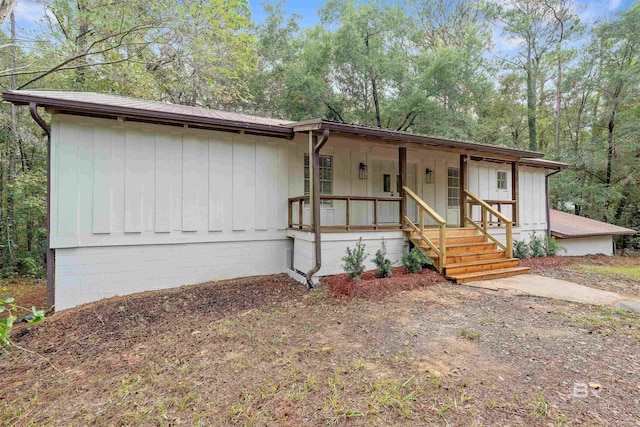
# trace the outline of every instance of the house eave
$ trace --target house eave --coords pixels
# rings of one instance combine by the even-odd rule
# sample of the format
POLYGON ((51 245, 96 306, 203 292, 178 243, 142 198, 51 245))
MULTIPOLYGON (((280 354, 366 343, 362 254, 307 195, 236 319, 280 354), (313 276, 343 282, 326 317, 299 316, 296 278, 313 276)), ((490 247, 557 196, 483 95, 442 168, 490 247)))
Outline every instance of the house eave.
POLYGON ((314 119, 295 123, 292 125, 294 132, 328 130, 333 133, 354 136, 367 137, 395 143, 409 143, 437 148, 445 148, 469 154, 481 153, 488 157, 494 155, 517 160, 525 158, 537 159, 543 157, 543 153, 499 146, 489 144, 451 139, 377 128, 340 123, 318 119, 314 119))
POLYGON ((33 103, 53 111, 57 114, 66 114, 90 117, 120 119, 167 125, 186 125, 192 127, 223 131, 244 132, 290 139, 294 136, 293 130, 290 126, 282 125, 273 125, 195 116, 181 113, 146 110, 121 106, 108 105, 74 100, 61 99, 9 91, 2 94, 3 99, 16 105, 27 105, 33 103))
POLYGON ((560 239, 567 239, 595 237, 613 236, 632 235, 637 234, 636 232, 632 231, 604 232, 589 233, 579 234, 567 234, 556 232, 552 230, 551 235, 560 239))

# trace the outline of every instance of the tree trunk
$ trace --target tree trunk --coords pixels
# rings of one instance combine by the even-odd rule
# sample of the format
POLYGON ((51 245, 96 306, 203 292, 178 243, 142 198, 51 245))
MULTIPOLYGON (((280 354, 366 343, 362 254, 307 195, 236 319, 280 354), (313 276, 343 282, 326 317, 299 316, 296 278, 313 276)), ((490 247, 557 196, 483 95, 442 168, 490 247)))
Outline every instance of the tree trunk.
MULTIPOLYGON (((372 91, 372 96, 374 104, 376 120, 376 124, 378 128, 382 128, 382 122, 380 113, 380 109, 378 92, 377 87, 376 76, 373 70, 369 69, 367 73, 371 83, 372 91)), ((367 55, 369 52, 369 34, 367 34, 364 41, 367 49, 367 55)))
POLYGON ((556 95, 556 118, 555 129, 554 148, 555 154, 554 156, 557 160, 560 156, 560 142, 561 120, 561 110, 562 94, 561 90, 562 74, 562 62, 560 57, 561 51, 561 41, 558 46, 558 67, 557 72, 556 95))
MULTIPOLYGON (((608 190, 611 186, 612 164, 614 152, 614 135, 615 123, 616 109, 614 108, 610 116, 608 124, 608 129, 607 160, 605 181, 605 185, 608 190)), ((606 204, 608 208, 609 202, 609 198, 607 195, 607 202, 606 204)))
POLYGON ((535 85, 532 66, 531 49, 529 46, 527 54, 527 62, 525 66, 527 77, 527 113, 529 132, 529 149, 536 152, 538 148, 537 142, 536 127, 536 110, 535 89, 535 85))
POLYGON ((382 122, 380 112, 380 108, 378 95, 377 86, 375 78, 371 77, 372 90, 372 94, 374 103, 376 119, 376 123, 378 128, 382 128, 382 122))
MULTIPOLYGON (((87 47, 87 36, 89 29, 89 25, 84 16, 84 7, 79 1, 77 4, 80 22, 79 23, 79 31, 78 36, 76 39, 76 55, 86 51, 87 47)), ((76 84, 79 89, 84 89, 86 82, 86 67, 88 63, 86 56, 83 56, 77 60, 79 66, 76 70, 76 84)))
MULTIPOLYGON (((629 202, 629 197, 631 193, 633 182, 631 179, 627 179, 624 185, 621 196, 620 201, 615 213, 614 218, 614 223, 617 225, 621 225, 621 219, 626 207, 629 202)), ((620 236, 616 239, 616 243, 620 243, 620 245, 615 245, 621 247, 623 254, 629 243, 629 236, 620 236)))
MULTIPOLYGON (((16 168, 15 150, 17 138, 17 114, 15 105, 11 103, 11 134, 7 145, 6 154, 6 158, 9 163, 7 171, 6 192, 6 214, 4 227, 5 251, 3 258, 5 273, 12 273, 14 266, 14 232, 13 228, 14 214, 14 191, 13 186, 15 178, 16 168)), ((17 65, 17 54, 15 44, 16 39, 15 26, 15 16, 13 11, 10 16, 11 52, 11 56, 12 68, 15 69, 17 65)), ((17 87, 16 76, 12 74, 11 79, 11 89, 17 87)))
POLYGON ((13 13, 14 8, 17 3, 17 0, 0 0, 0 25, 1 25, 5 22, 6 18, 12 15, 13 13))

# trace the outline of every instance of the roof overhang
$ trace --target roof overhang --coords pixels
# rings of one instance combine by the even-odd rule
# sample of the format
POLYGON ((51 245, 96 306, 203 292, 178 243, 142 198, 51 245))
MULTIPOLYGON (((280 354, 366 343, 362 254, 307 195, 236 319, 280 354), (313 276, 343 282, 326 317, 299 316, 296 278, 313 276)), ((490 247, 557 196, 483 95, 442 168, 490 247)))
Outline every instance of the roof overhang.
POLYGON ((18 91, 9 91, 2 94, 3 99, 16 105, 28 105, 34 102, 37 106, 44 107, 49 111, 61 114, 68 114, 88 117, 109 118, 158 124, 178 126, 186 125, 193 128, 250 133, 292 139, 294 135, 291 126, 279 125, 272 125, 207 117, 203 117, 173 112, 148 110, 128 107, 124 106, 108 105, 98 103, 41 96, 30 93, 22 93, 18 91))
POLYGON ((552 209, 549 210, 550 231, 552 235, 561 239, 576 238, 581 238, 620 235, 630 235, 639 234, 635 230, 572 214, 552 209))
POLYGON ((557 231, 551 230, 551 235, 560 239, 582 238, 595 237, 609 236, 620 235, 633 235, 638 233, 634 231, 620 232, 596 232, 592 233, 570 234, 564 234, 557 231))
POLYGON ((570 167, 570 165, 566 163, 537 158, 524 158, 519 161, 519 165, 535 167, 554 170, 564 170, 570 167))
POLYGON ((482 143, 444 138, 391 130, 333 122, 320 119, 313 119, 292 124, 294 132, 302 132, 326 130, 335 133, 352 136, 361 136, 383 140, 404 143, 411 143, 424 146, 441 147, 461 152, 478 153, 484 154, 488 157, 497 155, 512 159, 516 159, 529 158, 533 159, 543 157, 543 153, 517 149, 482 143))

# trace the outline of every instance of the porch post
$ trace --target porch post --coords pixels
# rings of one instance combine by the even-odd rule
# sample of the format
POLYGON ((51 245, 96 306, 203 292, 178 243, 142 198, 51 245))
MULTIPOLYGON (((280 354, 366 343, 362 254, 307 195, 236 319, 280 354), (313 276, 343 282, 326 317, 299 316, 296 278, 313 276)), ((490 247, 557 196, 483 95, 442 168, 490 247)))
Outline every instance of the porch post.
MULTIPOLYGON (((315 151, 315 147, 317 143, 317 136, 312 133, 314 132, 309 132, 309 171, 310 175, 309 184, 309 213, 310 211, 309 219, 310 231, 315 232, 316 219, 315 215, 316 199, 316 184, 319 184, 319 178, 317 183, 316 180, 316 176, 319 176, 319 156, 315 151), (316 175, 316 164, 318 167, 318 172, 316 175)), ((318 199, 318 205, 319 203, 319 197, 318 199)))
POLYGON ((465 227, 466 219, 466 194, 465 196, 467 173, 467 155, 461 153, 460 158, 460 163, 459 167, 460 173, 460 181, 459 198, 460 204, 459 208, 460 216, 460 227, 465 227))
POLYGON ((407 212, 407 206, 405 194, 404 187, 407 183, 407 164, 406 147, 400 147, 398 152, 399 156, 399 170, 400 188, 399 195, 401 199, 400 202, 399 222, 402 228, 404 227, 404 223, 407 212))
POLYGON ((309 132, 310 189, 309 195, 310 209, 310 230, 314 233, 315 263, 311 269, 307 272, 306 277, 309 288, 313 288, 314 284, 312 278, 318 272, 321 267, 321 234, 320 211, 319 161, 320 155, 320 151, 327 141, 329 137, 329 131, 324 129, 322 138, 319 142, 316 135, 313 135, 313 132, 309 132))
POLYGON ((512 192, 512 198, 515 202, 512 206, 512 221, 514 225, 518 226, 519 202, 519 187, 518 176, 519 170, 517 161, 513 161, 511 164, 511 168, 512 176, 511 180, 512 192))

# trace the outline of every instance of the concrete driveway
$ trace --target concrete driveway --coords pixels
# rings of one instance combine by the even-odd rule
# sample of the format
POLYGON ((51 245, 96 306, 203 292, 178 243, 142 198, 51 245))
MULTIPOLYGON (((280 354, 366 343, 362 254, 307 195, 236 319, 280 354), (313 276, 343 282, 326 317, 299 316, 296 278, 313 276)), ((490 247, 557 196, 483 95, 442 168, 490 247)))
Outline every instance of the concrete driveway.
POLYGON ((503 278, 465 283, 464 285, 491 290, 505 292, 517 295, 528 295, 589 304, 623 309, 640 313, 640 301, 612 292, 596 289, 568 281, 545 277, 533 274, 526 274, 503 278))

